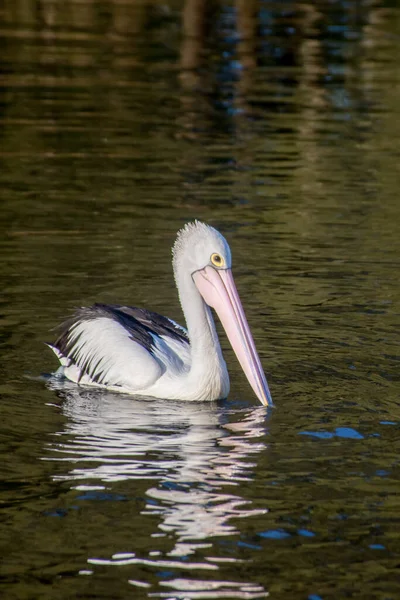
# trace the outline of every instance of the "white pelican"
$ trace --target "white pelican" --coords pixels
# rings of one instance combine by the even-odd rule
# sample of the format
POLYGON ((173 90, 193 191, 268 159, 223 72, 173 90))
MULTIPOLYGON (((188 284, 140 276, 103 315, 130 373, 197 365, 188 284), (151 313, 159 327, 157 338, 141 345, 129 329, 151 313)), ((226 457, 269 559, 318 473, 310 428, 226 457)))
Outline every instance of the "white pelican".
POLYGON ((61 326, 60 334, 54 345, 48 344, 60 360, 61 366, 58 372, 73 382, 143 396, 183 400, 215 400, 227 397, 230 386, 226 364, 223 358, 210 307, 215 308, 233 348, 252 388, 263 405, 273 406, 268 386, 234 282, 231 270, 231 252, 225 238, 215 229, 196 220, 179 231, 173 249, 173 270, 180 300, 187 326, 187 331, 168 318, 141 308, 114 305, 96 304, 88 308, 82 307, 61 326))

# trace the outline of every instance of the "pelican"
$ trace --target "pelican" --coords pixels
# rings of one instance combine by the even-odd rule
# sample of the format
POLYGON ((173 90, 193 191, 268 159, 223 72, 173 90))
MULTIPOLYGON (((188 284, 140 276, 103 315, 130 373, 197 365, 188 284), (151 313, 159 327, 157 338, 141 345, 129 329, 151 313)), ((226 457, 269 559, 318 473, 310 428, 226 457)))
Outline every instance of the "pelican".
POLYGON ((141 308, 97 303, 90 307, 82 307, 60 326, 60 334, 54 344, 48 344, 62 363, 57 373, 78 384, 103 388, 141 396, 189 401, 222 399, 227 397, 230 387, 229 377, 210 308, 214 309, 219 317, 245 374, 258 399, 264 406, 273 406, 271 395, 231 272, 231 253, 227 241, 216 229, 196 220, 179 231, 172 250, 174 275, 181 305, 186 320, 187 330, 168 318, 141 308))

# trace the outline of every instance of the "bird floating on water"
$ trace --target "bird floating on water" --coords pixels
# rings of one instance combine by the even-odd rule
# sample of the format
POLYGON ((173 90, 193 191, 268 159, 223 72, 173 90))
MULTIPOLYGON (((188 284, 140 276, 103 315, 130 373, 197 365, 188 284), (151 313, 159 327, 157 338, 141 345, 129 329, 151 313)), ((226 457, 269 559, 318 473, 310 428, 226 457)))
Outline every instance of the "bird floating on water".
POLYGON ((60 360, 61 366, 57 373, 78 384, 98 387, 136 395, 179 400, 215 400, 227 397, 230 387, 229 378, 210 308, 215 308, 249 383, 263 405, 274 406, 267 383, 231 272, 231 253, 227 241, 216 229, 196 220, 179 231, 173 249, 173 271, 181 305, 186 320, 187 330, 168 318, 141 308, 116 305, 96 304, 90 307, 82 307, 60 327, 60 334, 55 343, 49 345, 60 360))

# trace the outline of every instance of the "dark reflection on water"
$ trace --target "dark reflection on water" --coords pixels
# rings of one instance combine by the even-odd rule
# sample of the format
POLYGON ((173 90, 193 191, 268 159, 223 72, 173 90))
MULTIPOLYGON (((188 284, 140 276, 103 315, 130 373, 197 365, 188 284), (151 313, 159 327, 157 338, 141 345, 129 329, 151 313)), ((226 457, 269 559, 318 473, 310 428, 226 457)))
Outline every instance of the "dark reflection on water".
POLYGON ((0 279, 1 500, 4 517, 1 540, 0 596, 7 598, 222 598, 270 596, 277 599, 363 597, 398 598, 399 426, 399 174, 400 102, 397 70, 400 61, 399 8, 392 2, 207 2, 200 0, 162 2, 5 0, 0 5, 0 279), (232 245, 235 279, 278 407, 269 416, 258 406, 223 337, 233 388, 227 403, 212 405, 147 402, 72 389, 52 390, 36 377, 55 368, 54 358, 42 342, 54 339, 52 328, 76 306, 98 301, 137 304, 182 321, 172 277, 169 250, 179 226, 196 217, 219 227, 232 245))

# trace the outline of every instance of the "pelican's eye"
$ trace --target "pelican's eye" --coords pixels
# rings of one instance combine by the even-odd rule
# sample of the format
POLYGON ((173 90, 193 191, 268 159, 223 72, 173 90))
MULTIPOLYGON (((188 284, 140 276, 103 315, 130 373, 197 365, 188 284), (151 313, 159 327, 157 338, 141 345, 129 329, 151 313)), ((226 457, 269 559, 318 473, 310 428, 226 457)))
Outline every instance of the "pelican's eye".
POLYGON ((223 257, 219 254, 217 253, 213 253, 211 256, 211 261, 213 265, 220 268, 225 266, 225 262, 223 257))

